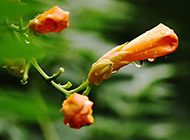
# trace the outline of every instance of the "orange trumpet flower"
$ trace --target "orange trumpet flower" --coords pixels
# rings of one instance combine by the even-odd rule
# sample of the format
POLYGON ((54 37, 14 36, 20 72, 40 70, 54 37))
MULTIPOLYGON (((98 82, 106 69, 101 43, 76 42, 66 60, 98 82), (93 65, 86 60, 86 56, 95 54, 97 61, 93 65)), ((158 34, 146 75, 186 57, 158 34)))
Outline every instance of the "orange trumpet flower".
POLYGON ((97 62, 93 64, 90 73, 89 71, 88 80, 90 85, 97 85, 101 84, 104 79, 106 79, 110 78, 111 74, 116 72, 117 71, 122 67, 130 63, 135 61, 149 59, 153 59, 169 54, 173 52, 177 49, 178 45, 178 38, 176 34, 175 34, 173 30, 162 24, 159 24, 159 25, 141 35, 130 42, 116 47, 111 50, 102 56, 97 62))
POLYGON ((54 7, 47 11, 42 14, 39 15, 35 18, 31 20, 29 24, 29 28, 30 32, 37 34, 44 34, 52 32, 55 33, 61 32, 61 31, 69 26, 69 12, 65 11, 64 11, 57 6, 54 6, 54 7))
POLYGON ((80 129, 82 126, 89 125, 93 124, 94 120, 93 116, 92 115, 92 110, 93 102, 89 100, 87 96, 81 95, 77 93, 75 93, 71 95, 70 94, 69 98, 68 98, 63 102, 61 111, 62 111, 65 117, 64 122, 65 125, 69 124, 69 125, 71 128, 80 129))

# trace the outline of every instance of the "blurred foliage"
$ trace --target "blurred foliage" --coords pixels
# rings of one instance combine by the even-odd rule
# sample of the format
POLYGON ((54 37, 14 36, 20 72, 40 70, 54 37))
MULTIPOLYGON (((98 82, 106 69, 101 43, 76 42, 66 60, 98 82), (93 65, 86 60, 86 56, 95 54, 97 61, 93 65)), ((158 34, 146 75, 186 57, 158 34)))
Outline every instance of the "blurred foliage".
POLYGON ((190 140, 190 109, 190 101, 189 86, 190 82, 189 59, 190 53, 188 45, 189 40, 188 38, 190 30, 188 1, 182 0, 161 0, 157 1, 147 0, 45 0, 22 0, 26 4, 21 5, 13 3, 7 0, 0 0, 0 62, 1 66, 0 71, 0 140, 40 140, 44 139, 49 140, 57 140, 61 139, 68 140, 160 140, 190 140), (66 71, 57 81, 63 83, 69 81, 73 82, 73 87, 75 87, 85 80, 92 63, 98 59, 104 53, 114 47, 125 42, 133 39, 142 33, 160 23, 161 22, 174 29, 179 36, 180 42, 178 50, 167 57, 158 58, 153 64, 146 60, 141 68, 137 68, 133 65, 129 65, 122 69, 116 74, 111 77, 108 81, 104 81, 102 85, 93 88, 90 94, 90 99, 95 102, 94 109, 95 123, 89 127, 85 127, 80 130, 74 130, 62 124, 63 116, 60 110, 62 102, 65 98, 58 91, 47 85, 44 81, 32 67, 29 73, 30 79, 28 84, 24 86, 21 85, 19 79, 8 74, 6 70, 1 67, 4 65, 3 57, 12 58, 24 57, 27 59, 33 56, 37 57, 42 68, 50 75, 56 72, 60 67, 64 67, 66 71), (15 41, 10 32, 5 25, 4 20, 8 17, 17 25, 19 16, 23 16, 25 25, 38 14, 54 6, 57 5, 61 8, 70 12, 70 27, 58 34, 49 34, 37 37, 31 37, 30 44, 24 45, 15 41))

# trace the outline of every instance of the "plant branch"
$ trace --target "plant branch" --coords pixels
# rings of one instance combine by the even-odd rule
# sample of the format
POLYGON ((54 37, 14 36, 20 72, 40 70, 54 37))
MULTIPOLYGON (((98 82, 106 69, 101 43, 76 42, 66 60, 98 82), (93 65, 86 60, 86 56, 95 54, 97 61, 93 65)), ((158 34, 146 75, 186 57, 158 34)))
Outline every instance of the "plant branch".
POLYGON ((66 84, 61 86, 61 87, 65 89, 69 89, 72 85, 72 83, 68 81, 66 84))
POLYGON ((49 76, 47 80, 50 81, 57 79, 64 71, 64 68, 61 67, 58 72, 54 74, 50 77, 49 76))
POLYGON ((21 80, 21 82, 23 85, 27 84, 29 78, 28 74, 31 64, 31 62, 29 61, 26 66, 25 69, 25 71, 21 80))
POLYGON ((88 80, 87 80, 84 82, 78 87, 74 89, 69 91, 70 94, 83 90, 88 86, 88 80))
POLYGON ((55 88, 62 93, 64 93, 66 96, 67 97, 71 94, 65 89, 61 87, 62 86, 58 84, 53 81, 54 80, 49 81, 50 78, 52 78, 48 76, 41 68, 38 64, 36 59, 34 57, 32 60, 32 64, 39 73, 46 81, 47 82, 55 88))
POLYGON ((91 89, 91 86, 87 85, 86 89, 83 93, 83 95, 87 95, 86 96, 90 93, 91 89))
POLYGON ((19 30, 21 30, 22 31, 24 27, 22 15, 19 19, 19 23, 20 25, 19 30))

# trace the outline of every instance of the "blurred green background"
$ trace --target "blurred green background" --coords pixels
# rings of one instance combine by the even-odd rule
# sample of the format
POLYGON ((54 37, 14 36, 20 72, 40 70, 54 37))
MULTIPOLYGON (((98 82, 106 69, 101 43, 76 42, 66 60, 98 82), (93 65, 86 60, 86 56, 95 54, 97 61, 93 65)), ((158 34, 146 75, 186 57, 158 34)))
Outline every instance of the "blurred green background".
POLYGON ((189 92, 190 78, 190 53, 188 33, 190 32, 189 17, 190 10, 188 1, 182 0, 86 0, 23 0, 27 5, 21 6, 0 1, 0 62, 1 66, 0 71, 0 140, 190 140, 190 96, 189 92), (29 70, 29 82, 26 86, 21 85, 19 78, 11 76, 6 70, 2 68, 4 62, 2 58, 23 57, 27 58, 34 55, 37 57, 42 68, 50 75, 56 72, 60 67, 64 67, 66 71, 57 81, 63 84, 69 80, 73 83, 73 87, 75 87, 85 80, 92 63, 96 61, 100 56, 112 48, 133 39, 144 32, 158 25, 159 23, 163 23, 173 29, 179 37, 179 47, 176 52, 165 57, 159 58, 153 63, 145 61, 142 67, 138 68, 131 64, 123 68, 116 74, 99 86, 93 88, 89 96, 94 103, 94 111, 95 123, 88 127, 84 127, 79 130, 72 129, 67 126, 63 125, 63 116, 60 110, 62 102, 65 97, 45 82, 33 67, 29 70), (60 33, 54 34, 49 34, 38 37, 33 37, 29 44, 25 46, 21 46, 12 40, 11 36, 3 21, 4 18, 10 17, 16 25, 18 19, 21 14, 24 19, 24 24, 27 25, 28 21, 33 18, 38 14, 41 13, 56 5, 63 9, 70 12, 70 26, 60 33))

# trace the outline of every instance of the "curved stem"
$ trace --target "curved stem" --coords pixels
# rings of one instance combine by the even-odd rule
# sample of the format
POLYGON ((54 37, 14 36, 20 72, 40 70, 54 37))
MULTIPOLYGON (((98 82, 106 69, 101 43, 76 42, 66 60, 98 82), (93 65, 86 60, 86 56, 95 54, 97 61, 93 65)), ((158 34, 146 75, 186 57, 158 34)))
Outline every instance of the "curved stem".
POLYGON ((65 89, 60 87, 62 86, 56 83, 52 80, 50 83, 51 83, 51 85, 62 93, 64 93, 66 96, 67 99, 70 95, 70 93, 65 89))
POLYGON ((27 31, 29 27, 29 22, 28 25, 27 24, 24 28, 23 26, 22 32, 27 32, 27 31))
POLYGON ((44 72, 38 64, 36 59, 34 57, 32 60, 32 64, 35 68, 46 81, 47 82, 48 82, 55 88, 62 93, 64 93, 66 96, 67 98, 70 94, 68 91, 61 87, 62 86, 58 84, 53 81, 54 80, 49 81, 50 77, 44 72))
POLYGON ((66 84, 61 86, 61 87, 65 89, 69 89, 72 85, 72 83, 68 81, 66 84))
POLYGON ((78 87, 74 89, 69 91, 70 94, 83 90, 88 86, 88 80, 87 80, 84 82, 78 87))
MULTIPOLYGON (((23 83, 21 84, 26 84, 28 79, 28 74, 30 67, 31 63, 39 73, 46 81, 47 83, 51 85, 62 93, 63 93, 67 96, 65 97, 69 97, 70 94, 81 91, 82 90, 86 89, 83 93, 83 95, 88 95, 90 91, 91 87, 90 88, 89 84, 88 80, 87 80, 81 84, 81 85, 76 88, 72 90, 69 91, 65 90, 69 88, 73 85, 69 82, 65 85, 61 85, 56 83, 54 80, 58 78, 64 71, 64 69, 62 68, 59 69, 59 71, 51 76, 48 76, 41 68, 38 64, 36 59, 34 58, 30 61, 32 62, 28 62, 23 76, 21 82, 23 83)), ((22 17, 20 17, 19 24, 19 26, 17 26, 11 23, 9 19, 5 20, 5 22, 9 30, 15 38, 22 42, 22 41, 21 37, 27 32, 29 24, 25 27, 24 26, 22 17)))
POLYGON ((16 29, 14 26, 13 29, 11 25, 10 27, 10 21, 7 17, 5 20, 4 18, 4 22, 7 27, 8 31, 9 31, 13 38, 15 38, 14 29, 16 29))
POLYGON ((19 30, 21 30, 22 31, 24 27, 22 15, 19 19, 19 23, 20 25, 19 30))
POLYGON ((29 61, 26 66, 25 71, 21 80, 21 82, 23 85, 27 84, 29 78, 28 74, 31 64, 31 62, 29 61))
POLYGON ((90 93, 91 89, 91 86, 87 85, 86 89, 83 93, 83 95, 87 95, 86 96, 90 93))
POLYGON ((64 68, 61 67, 58 72, 54 74, 50 77, 46 80, 50 80, 49 81, 57 79, 64 71, 64 68))
POLYGON ((9 27, 10 29, 15 31, 19 32, 19 27, 13 24, 10 24, 9 27))
POLYGON ((38 64, 36 59, 34 57, 31 62, 32 64, 43 78, 46 80, 48 80, 49 76, 44 72, 38 64))

